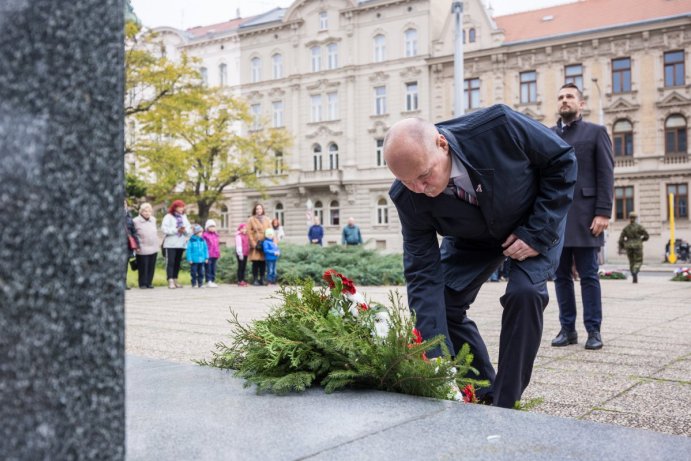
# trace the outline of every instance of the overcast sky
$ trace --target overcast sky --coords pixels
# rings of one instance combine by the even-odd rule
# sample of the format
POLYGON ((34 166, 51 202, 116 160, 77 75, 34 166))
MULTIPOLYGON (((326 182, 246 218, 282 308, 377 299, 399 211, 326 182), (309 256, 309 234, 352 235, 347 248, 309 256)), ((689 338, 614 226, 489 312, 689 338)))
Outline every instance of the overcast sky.
MULTIPOLYGON (((183 29, 222 22, 236 18, 238 9, 241 17, 247 17, 268 11, 276 7, 289 7, 294 0, 130 0, 136 14, 145 26, 151 27, 164 26, 170 26, 183 29)), ((489 0, 495 12, 495 16, 507 14, 559 4, 568 3, 576 0, 489 0)))

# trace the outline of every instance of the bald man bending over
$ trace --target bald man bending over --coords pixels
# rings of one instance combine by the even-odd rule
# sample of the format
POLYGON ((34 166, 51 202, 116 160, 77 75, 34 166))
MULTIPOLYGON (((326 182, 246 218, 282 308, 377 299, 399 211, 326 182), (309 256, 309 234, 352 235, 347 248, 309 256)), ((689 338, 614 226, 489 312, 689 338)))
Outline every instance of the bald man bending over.
POLYGON ((571 203, 577 172, 574 150, 546 127, 502 105, 498 105, 436 125, 420 119, 404 119, 391 127, 384 141, 384 156, 387 165, 396 178, 389 193, 397 208, 402 228, 405 272, 410 309, 416 312, 418 328, 425 339, 444 334, 450 353, 454 354, 467 342, 474 355, 473 365, 492 386, 477 393, 483 401, 507 408, 514 407, 529 383, 542 332, 544 309, 548 302, 547 279, 557 267, 562 246, 566 214, 571 203), (475 299, 482 285, 507 256, 512 259, 506 292, 500 299, 503 310, 497 374, 492 365, 485 344, 474 322, 465 313, 475 299), (444 236, 440 247, 436 238, 444 236))

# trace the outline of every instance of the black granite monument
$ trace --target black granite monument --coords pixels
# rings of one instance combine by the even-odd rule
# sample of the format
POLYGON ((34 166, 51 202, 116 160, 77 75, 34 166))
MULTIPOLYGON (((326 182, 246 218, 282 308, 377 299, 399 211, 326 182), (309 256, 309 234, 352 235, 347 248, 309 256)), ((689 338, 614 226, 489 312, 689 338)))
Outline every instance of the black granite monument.
POLYGON ((0 458, 14 460, 65 459, 124 459, 125 425, 124 370, 124 294, 125 246, 123 199, 123 0, 0 0, 0 228, 0 458))

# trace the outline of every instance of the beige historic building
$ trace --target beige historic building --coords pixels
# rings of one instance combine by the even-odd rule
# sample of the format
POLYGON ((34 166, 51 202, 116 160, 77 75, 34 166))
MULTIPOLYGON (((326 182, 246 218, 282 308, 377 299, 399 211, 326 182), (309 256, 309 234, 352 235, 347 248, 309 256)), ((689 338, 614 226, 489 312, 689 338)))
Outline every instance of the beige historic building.
MULTIPOLYGON (((417 116, 439 121, 453 117, 454 62, 454 25, 450 0, 297 0, 287 9, 278 8, 261 15, 185 31, 162 29, 167 44, 202 59, 203 73, 209 85, 220 85, 247 100, 254 116, 270 126, 286 128, 295 138, 290 152, 277 153, 274 171, 262 173, 267 176, 266 196, 241 187, 232 189, 218 211, 225 227, 234 228, 246 219, 255 200, 263 202, 269 214, 281 217, 288 241, 303 243, 313 215, 321 217, 327 244, 340 243, 340 230, 351 215, 361 227, 368 246, 391 251, 401 251, 400 224, 387 194, 392 178, 382 160, 381 143, 388 128, 403 117, 417 116)), ((691 48, 691 0, 584 0, 564 5, 494 18, 481 0, 463 1, 465 111, 471 111, 501 102, 550 126, 556 122, 556 95, 561 84, 570 80, 582 87, 587 102, 586 119, 606 125, 613 140, 615 156, 615 203, 606 252, 607 260, 624 260, 616 252, 616 240, 631 211, 637 210, 652 237, 645 250, 647 261, 662 261, 669 230, 667 194, 674 194, 677 237, 691 240, 688 201, 691 166, 687 139, 691 104, 691 76, 685 63, 691 48)), ((256 130, 259 124, 239 129, 256 130)))

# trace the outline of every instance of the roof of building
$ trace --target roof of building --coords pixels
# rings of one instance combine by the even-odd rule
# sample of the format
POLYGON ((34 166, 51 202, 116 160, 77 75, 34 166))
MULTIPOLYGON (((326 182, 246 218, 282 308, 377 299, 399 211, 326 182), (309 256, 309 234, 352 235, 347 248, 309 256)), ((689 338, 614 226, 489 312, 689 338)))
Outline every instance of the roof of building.
POLYGON ((691 0, 580 0, 575 2, 561 5, 496 17, 494 19, 498 27, 504 31, 504 43, 522 42, 593 30, 603 29, 676 16, 691 15, 691 0))
POLYGON ((287 9, 278 7, 265 13, 256 16, 252 19, 245 22, 240 26, 242 28, 251 27, 278 21, 282 20, 287 9))
POLYGON ((229 32, 235 30, 237 30, 240 25, 255 18, 255 16, 247 18, 237 18, 225 22, 204 26, 199 26, 185 30, 191 38, 199 38, 211 35, 215 35, 229 32))

